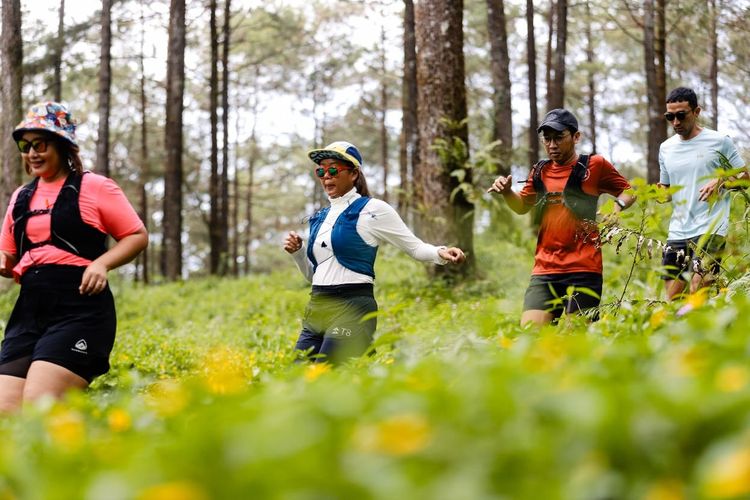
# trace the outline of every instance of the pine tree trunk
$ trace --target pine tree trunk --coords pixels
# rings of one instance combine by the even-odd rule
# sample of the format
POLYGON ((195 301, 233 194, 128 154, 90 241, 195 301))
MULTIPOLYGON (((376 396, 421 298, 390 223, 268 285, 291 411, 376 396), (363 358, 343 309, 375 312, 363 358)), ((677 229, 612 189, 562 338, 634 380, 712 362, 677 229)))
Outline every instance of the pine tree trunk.
POLYGON ((416 53, 414 5, 412 0, 404 0, 404 52, 402 98, 402 136, 400 160, 400 181, 401 185, 398 204, 402 217, 409 218, 412 193, 411 180, 419 162, 419 155, 417 125, 417 106, 418 96, 416 72, 416 53))
POLYGON ((487 0, 488 33, 490 42, 490 52, 491 70, 494 94, 493 123, 493 141, 500 141, 500 145, 497 150, 499 162, 497 174, 508 175, 512 161, 512 153, 513 145, 510 70, 510 60, 508 52, 506 21, 503 0, 487 0))
POLYGON ((664 0, 656 0, 656 6, 653 0, 644 0, 644 50, 649 122, 647 144, 647 179, 649 183, 656 183, 659 179, 659 170, 658 155, 660 145, 667 137, 666 124, 663 116, 666 98, 665 59, 664 53, 665 47, 665 39, 664 0))
POLYGON ((110 177, 109 154, 109 125, 111 78, 111 0, 103 0, 101 15, 101 45, 99 79, 99 117, 96 162, 96 171, 105 176, 110 177))
POLYGON ((548 100, 550 109, 561 108, 565 107, 565 77, 566 69, 565 65, 567 38, 567 0, 557 0, 556 21, 555 37, 556 41, 554 54, 552 86, 548 95, 548 100))
POLYGON ((388 203, 389 199, 388 187, 389 163, 388 133, 387 131, 386 120, 388 108, 388 85, 387 81, 385 28, 381 27, 381 95, 380 103, 381 107, 380 114, 380 135, 381 159, 383 167, 383 200, 388 203))
POLYGON ((210 199, 209 229, 208 227, 210 249, 209 260, 209 270, 211 274, 219 274, 221 253, 220 198, 220 182, 218 160, 218 94, 219 90, 218 77, 218 38, 216 14, 217 6, 217 0, 211 0, 209 9, 210 17, 210 68, 209 93, 210 130, 211 138, 210 163, 209 195, 210 199))
POLYGON ((229 256, 229 180, 228 172, 229 166, 229 138, 228 129, 229 107, 229 61, 231 6, 231 0, 225 0, 222 47, 222 129, 223 133, 222 154, 222 165, 220 183, 221 190, 220 201, 220 243, 221 263, 219 271, 223 276, 229 272, 228 260, 229 256))
POLYGON ((2 47, 1 54, 2 64, 0 77, 2 81, 0 87, 2 91, 2 115, 0 119, 0 144, 2 144, 2 179, 0 186, 0 203, 6 207, 12 193, 21 182, 21 157, 11 135, 14 128, 21 120, 23 115, 22 95, 23 69, 23 44, 21 32, 21 9, 20 0, 2 0, 2 47))
MULTIPOLYGON (((140 138, 140 165, 139 188, 140 197, 139 204, 139 215, 145 226, 148 230, 149 211, 146 184, 150 176, 148 148, 147 107, 146 84, 146 80, 144 59, 145 43, 145 22, 143 10, 143 0, 140 1, 141 26, 141 34, 139 60, 140 74, 140 111, 141 115, 140 138)), ((148 284, 150 281, 149 263, 150 265, 149 252, 149 246, 144 251, 139 254, 136 261, 136 265, 140 265, 141 269, 141 279, 144 284, 148 284)))
POLYGON ((536 48, 534 25, 534 15, 533 0, 526 0, 527 47, 528 86, 529 94, 529 104, 530 112, 528 141, 529 149, 528 157, 529 165, 533 165, 539 161, 539 140, 536 131, 538 126, 537 83, 536 48))
POLYGON ((718 130, 718 117, 719 113, 718 98, 719 89, 718 76, 718 60, 719 58, 717 24, 721 9, 717 7, 717 0, 708 0, 709 30, 709 55, 710 61, 709 76, 709 80, 711 96, 711 126, 714 130, 718 130))
POLYGON ((58 22, 57 41, 54 48, 53 59, 53 81, 51 87, 51 94, 53 95, 56 102, 62 101, 62 82, 61 77, 62 55, 64 44, 64 24, 65 0, 60 0, 60 6, 58 12, 58 22))
POLYGON ((593 70, 594 56, 594 43, 591 28, 592 19, 590 8, 590 2, 586 0, 585 4, 586 16, 585 30, 586 38, 586 57, 588 65, 588 93, 587 98, 588 102, 589 124, 589 139, 592 145, 591 154, 596 154, 597 150, 596 108, 595 110, 596 94, 595 75, 593 70))
POLYGON ((472 274, 474 269, 473 248, 473 206, 461 190, 456 190, 460 181, 450 173, 462 169, 463 182, 471 183, 471 171, 462 163, 468 159, 456 161, 451 157, 443 161, 433 146, 441 139, 451 146, 457 141, 463 142, 468 152, 468 127, 466 123, 467 112, 463 47, 463 0, 435 0, 430 2, 419 2, 416 7, 417 70, 417 80, 419 88, 418 123, 421 163, 415 183, 422 187, 421 202, 425 215, 430 214, 429 223, 422 228, 423 235, 429 242, 460 246, 467 253, 467 263, 462 266, 441 266, 433 268, 435 274, 444 278, 464 277, 472 274))
POLYGON ((185 0, 171 0, 170 9, 169 39, 167 69, 167 90, 165 140, 166 159, 165 172, 163 257, 162 262, 164 274, 167 280, 174 281, 180 278, 182 273, 182 244, 181 240, 182 228, 182 184, 183 172, 182 151, 183 129, 183 101, 185 81, 185 71, 184 58, 186 37, 185 28, 185 0))

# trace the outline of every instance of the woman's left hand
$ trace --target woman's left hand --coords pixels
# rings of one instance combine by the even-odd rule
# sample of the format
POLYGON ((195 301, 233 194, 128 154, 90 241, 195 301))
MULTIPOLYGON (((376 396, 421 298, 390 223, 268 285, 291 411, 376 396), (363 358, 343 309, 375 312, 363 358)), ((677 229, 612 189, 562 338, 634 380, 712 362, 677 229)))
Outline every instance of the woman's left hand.
POLYGON ((452 263, 457 264, 464 262, 465 258, 465 255, 461 249, 456 247, 449 247, 445 248, 441 248, 438 250, 438 254, 442 259, 452 263))
POLYGON ((82 295, 95 295, 100 293, 107 287, 107 269, 105 265, 99 262, 95 261, 88 265, 83 274, 81 284, 79 288, 79 293, 82 295))

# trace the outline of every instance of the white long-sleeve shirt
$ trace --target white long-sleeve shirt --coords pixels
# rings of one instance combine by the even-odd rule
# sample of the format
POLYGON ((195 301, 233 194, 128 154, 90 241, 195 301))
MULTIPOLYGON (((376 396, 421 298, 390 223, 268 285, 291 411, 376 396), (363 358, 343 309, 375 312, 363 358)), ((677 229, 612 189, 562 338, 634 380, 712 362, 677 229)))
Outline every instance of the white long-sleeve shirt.
MULTIPOLYGON (((331 241, 331 231, 340 214, 355 200, 361 196, 354 188, 343 196, 336 198, 329 198, 330 209, 319 230, 314 243, 313 253, 318 263, 317 269, 313 273, 313 265, 307 257, 306 243, 293 256, 297 266, 308 281, 315 285, 332 285, 374 282, 373 277, 352 271, 340 264, 333 253, 331 241)), ((442 265, 447 262, 438 255, 439 247, 424 242, 412 233, 394 209, 382 200, 372 198, 362 210, 357 223, 357 231, 362 239, 370 246, 377 247, 383 242, 387 242, 399 248, 416 260, 442 265)))

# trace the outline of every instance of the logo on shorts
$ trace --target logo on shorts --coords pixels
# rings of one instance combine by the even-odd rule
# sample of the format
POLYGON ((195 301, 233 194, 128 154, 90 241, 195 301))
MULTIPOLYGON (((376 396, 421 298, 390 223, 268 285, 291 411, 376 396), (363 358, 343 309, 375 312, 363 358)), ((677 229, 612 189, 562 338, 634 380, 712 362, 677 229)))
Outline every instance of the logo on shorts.
POLYGON ((87 343, 84 339, 80 339, 80 340, 76 342, 73 348, 70 349, 73 351, 78 352, 83 354, 87 354, 87 343))

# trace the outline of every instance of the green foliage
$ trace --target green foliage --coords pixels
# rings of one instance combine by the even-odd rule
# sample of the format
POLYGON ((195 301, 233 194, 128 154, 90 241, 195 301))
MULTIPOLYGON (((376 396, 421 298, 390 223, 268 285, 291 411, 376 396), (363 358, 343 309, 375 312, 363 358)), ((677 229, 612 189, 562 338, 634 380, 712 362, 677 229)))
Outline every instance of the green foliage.
MULTIPOLYGON (((110 373, 96 381, 88 392, 72 394, 61 403, 43 402, 0 420, 0 498, 243 498, 250 490, 256 498, 741 498, 750 493, 750 370, 747 366, 750 298, 747 275, 733 280, 725 290, 698 293, 674 304, 661 303, 656 250, 649 258, 643 238, 662 239, 670 205, 656 203, 663 192, 635 182, 636 205, 621 215, 617 225, 632 232, 622 241, 605 244, 604 302, 618 307, 602 309, 602 320, 592 324, 575 317, 538 330, 518 326, 522 298, 533 257, 534 239, 487 230, 475 241, 480 280, 456 288, 429 281, 420 264, 385 246, 377 264, 378 335, 375 354, 336 368, 295 362, 293 348, 309 290, 289 260, 274 273, 245 279, 208 279, 146 287, 114 279, 120 325, 110 373)), ((735 224, 727 245, 735 275, 744 273, 750 238, 735 224)), ((7 318, 18 291, 14 288, 0 294, 0 318, 7 318)))

